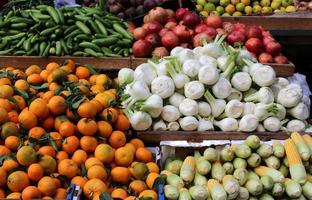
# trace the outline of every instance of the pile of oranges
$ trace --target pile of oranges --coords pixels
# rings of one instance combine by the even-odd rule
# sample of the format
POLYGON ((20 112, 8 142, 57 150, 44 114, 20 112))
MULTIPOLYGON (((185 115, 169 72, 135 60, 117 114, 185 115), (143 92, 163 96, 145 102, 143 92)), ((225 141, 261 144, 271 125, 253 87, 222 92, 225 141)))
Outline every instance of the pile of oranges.
POLYGON ((127 140, 126 133, 130 126, 127 118, 117 106, 118 102, 117 91, 118 80, 109 78, 106 74, 99 74, 91 68, 84 66, 78 66, 70 59, 61 64, 51 62, 43 69, 36 65, 30 66, 24 70, 9 67, 0 69, 0 128, 1 132, 0 147, 0 198, 45 199, 66 199, 66 188, 72 183, 81 187, 85 199, 99 199, 102 194, 109 194, 114 198, 131 200, 137 197, 151 199, 157 199, 157 195, 153 188, 155 180, 159 177, 159 169, 153 158, 152 153, 146 148, 141 140, 135 139, 127 140))

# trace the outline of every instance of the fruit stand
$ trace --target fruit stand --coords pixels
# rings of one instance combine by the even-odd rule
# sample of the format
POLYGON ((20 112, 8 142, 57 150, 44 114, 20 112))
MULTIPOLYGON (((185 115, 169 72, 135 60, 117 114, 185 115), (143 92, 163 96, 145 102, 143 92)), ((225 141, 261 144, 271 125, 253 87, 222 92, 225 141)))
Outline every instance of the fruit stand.
POLYGON ((312 30, 312 13, 309 9, 311 3, 273 0, 237 0, 205 1, 141 0, 75 1, 84 5, 66 4, 70 2, 43 0, 39 1, 11 0, 0 11, 0 66, 0 199, 73 199, 176 200, 190 199, 199 200, 231 200, 312 199, 312 128, 310 119, 310 90, 305 77, 295 72, 309 73, 305 66, 297 66, 304 61, 295 58, 287 45, 311 44, 309 34, 312 30), (306 38, 298 38, 297 33, 303 34, 306 38), (288 43, 288 37, 295 39, 288 43))

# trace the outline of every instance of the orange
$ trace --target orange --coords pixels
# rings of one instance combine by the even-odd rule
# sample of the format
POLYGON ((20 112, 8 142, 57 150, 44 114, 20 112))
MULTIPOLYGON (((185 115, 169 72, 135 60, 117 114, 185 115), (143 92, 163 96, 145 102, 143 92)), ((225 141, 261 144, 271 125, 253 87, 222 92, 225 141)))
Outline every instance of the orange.
POLYGON ((56 190, 55 194, 53 198, 56 199, 62 200, 63 198, 63 200, 66 199, 67 193, 67 191, 63 188, 60 188, 56 189, 56 190))
POLYGON ((112 180, 119 183, 126 184, 129 182, 130 178, 130 173, 128 168, 124 167, 116 167, 111 170, 111 176, 112 180))
POLYGON ((1 166, 0 171, 0 187, 2 187, 6 184, 7 180, 8 173, 7 175, 7 173, 1 166))
POLYGON ((119 114, 117 109, 116 108, 108 107, 110 108, 106 108, 101 112, 100 116, 103 120, 107 121, 112 124, 116 122, 119 114))
POLYGON ((160 171, 159 168, 157 164, 153 162, 149 162, 146 164, 148 168, 150 173, 152 172, 157 173, 161 172, 160 171))
POLYGON ((72 74, 68 74, 67 77, 68 81, 76 83, 78 82, 78 77, 72 74))
POLYGON ((68 72, 66 70, 62 69, 58 69, 54 70, 51 74, 53 82, 55 82, 60 83, 66 79, 68 72))
POLYGON ((9 112, 8 111, 8 115, 9 121, 13 122, 17 124, 18 122, 18 115, 17 111, 13 110, 9 112))
POLYGON ((129 169, 133 177, 134 177, 139 180, 144 180, 149 172, 148 169, 148 168, 145 163, 137 162, 133 162, 131 165, 131 167, 129 169))
POLYGON ((32 74, 27 77, 27 82, 32 85, 38 85, 42 83, 43 81, 42 76, 41 78, 40 74, 32 74))
POLYGON ((101 74, 97 76, 96 79, 96 85, 100 85, 104 86, 109 80, 108 76, 104 74, 101 74))
POLYGON ((114 148, 118 148, 124 146, 126 143, 126 138, 125 134, 121 131, 113 131, 109 139, 109 141, 110 145, 114 148))
POLYGON ((57 132, 51 132, 49 133, 50 139, 51 140, 53 140, 58 148, 60 148, 62 144, 63 140, 62 142, 62 136, 57 132))
POLYGON ((33 163, 35 164, 31 164, 28 168, 27 172, 28 176, 31 181, 38 181, 43 177, 44 173, 43 169, 41 165, 37 163, 33 163))
POLYGON ((49 75, 49 72, 46 70, 42 70, 40 73, 41 78, 46 82, 49 75))
POLYGON ((20 90, 24 91, 28 91, 30 87, 29 83, 26 81, 22 79, 20 79, 16 81, 14 85, 14 87, 20 90))
POLYGON ((119 114, 115 123, 115 128, 118 130, 125 131, 129 129, 130 128, 130 124, 129 120, 125 115, 121 114, 119 114))
POLYGON ((11 111, 13 106, 12 107, 12 103, 8 100, 3 98, 0 98, 0 107, 4 108, 7 112, 10 112, 11 111))
MULTIPOLYGON (((94 86, 90 86, 92 87, 90 88, 92 92, 92 93, 96 94, 96 95, 105 91, 105 88, 103 86, 99 85, 92 85, 94 86)), ((103 109, 103 104, 102 107, 103 109)))
POLYGON ((50 73, 54 70, 60 67, 60 65, 58 63, 52 62, 50 63, 46 66, 46 70, 50 73))
POLYGON ((18 136, 19 134, 19 129, 17 125, 15 123, 11 122, 7 122, 3 124, 1 128, 2 129, 1 132, 1 138, 5 139, 10 136, 18 136))
POLYGON ((49 116, 41 122, 41 126, 46 130, 48 131, 52 129, 54 126, 54 120, 53 116, 49 115, 51 116, 49 116))
POLYGON ((115 198, 118 199, 124 199, 128 197, 126 196, 128 196, 126 191, 124 189, 120 188, 117 188, 113 190, 111 194, 111 196, 114 200, 115 198))
POLYGON ((86 182, 83 188, 84 195, 89 199, 91 199, 98 194, 102 193, 103 192, 107 192, 108 188, 106 184, 101 180, 96 178, 92 179, 91 179, 86 182))
POLYGON ((11 86, 7 85, 0 85, 0 98, 4 98, 7 99, 13 96, 14 92, 13 88, 11 86))
POLYGON ((81 149, 82 149, 87 152, 94 152, 97 146, 98 146, 98 142, 97 142, 96 138, 95 138, 91 136, 84 136, 82 137, 81 137, 80 141, 80 145, 81 149))
POLYGON ((40 158, 39 163, 43 169, 44 173, 44 174, 49 175, 54 172, 55 172, 57 165, 56 161, 52 157, 48 155, 45 155, 40 158))
POLYGON ((69 154, 75 153, 74 152, 79 146, 79 139, 75 136, 70 136, 66 138, 66 142, 63 144, 62 149, 64 151, 69 154))
POLYGON ((37 161, 37 157, 36 152, 32 147, 28 146, 22 146, 17 152, 16 156, 18 163, 24 166, 28 166, 37 161))
POLYGON ((96 101, 97 100, 102 104, 103 108, 107 108, 108 107, 111 100, 114 100, 114 98, 113 98, 107 94, 103 92, 99 93, 95 96, 96 101))
POLYGON ((98 100, 94 99, 93 99, 89 102, 92 104, 96 106, 97 112, 98 113, 102 111, 103 110, 103 106, 102 105, 98 100))
POLYGON ((22 109, 26 108, 26 103, 23 97, 22 97, 18 95, 14 95, 13 98, 15 99, 16 103, 14 105, 15 109, 24 110, 22 109))
POLYGON ((66 59, 63 64, 63 65, 68 66, 73 72, 75 69, 75 62, 71 59, 66 59))
POLYGON ((12 172, 18 169, 19 165, 18 162, 11 158, 7 158, 9 159, 5 159, 3 163, 2 168, 7 172, 12 172))
POLYGON ((94 120, 86 118, 81 118, 83 119, 80 119, 77 125, 78 130, 82 135, 86 135, 89 136, 94 135, 96 133, 98 128, 96 122, 94 120))
POLYGON ((144 147, 139 147, 141 148, 138 148, 135 155, 136 159, 136 160, 147 163, 150 162, 154 161, 153 160, 153 156, 151 152, 151 151, 144 147))
POLYGON ((11 153, 10 149, 3 145, 0 145, 0 156, 3 156, 11 153))
POLYGON ((66 102, 64 98, 60 96, 53 96, 49 101, 48 105, 50 112, 54 115, 59 115, 65 112, 67 107, 67 106, 66 102))
POLYGON ((135 180, 133 181, 129 184, 129 188, 132 189, 130 190, 136 194, 140 194, 143 191, 148 189, 145 183, 146 182, 144 182, 140 180, 135 180))
POLYGON ((22 193, 22 199, 24 200, 39 199, 41 198, 41 192, 37 187, 33 186, 29 186, 25 188, 22 193))
POLYGON ((139 147, 144 147, 145 146, 143 141, 137 138, 133 138, 135 139, 132 139, 131 138, 130 143, 134 145, 136 149, 141 148, 139 147))
POLYGON ((80 79, 85 79, 89 77, 90 76, 90 72, 86 67, 80 66, 76 68, 76 76, 80 79))
POLYGON ((58 151, 56 155, 56 157, 57 163, 58 163, 63 160, 66 159, 68 159, 68 154, 64 151, 58 151))
POLYGON ((57 187, 56 189, 56 185, 54 179, 54 178, 48 176, 44 176, 46 177, 41 178, 38 183, 38 188, 44 196, 52 196, 55 194, 57 187))
POLYGON ((115 152, 115 161, 118 166, 123 166, 127 167, 128 166, 133 162, 134 156, 133 152, 131 151, 129 151, 129 149, 125 147, 122 147, 118 148, 115 152))
POLYGON ((43 100, 44 99, 38 98, 36 99, 30 103, 29 108, 30 111, 36 115, 38 119, 42 119, 46 118, 49 114, 49 109, 47 103, 43 100))
POLYGON ((43 128, 39 127, 34 127, 30 129, 28 133, 28 136, 34 138, 38 140, 42 137, 41 136, 45 134, 46 132, 43 128))
POLYGON ((110 136, 113 130, 112 131, 112 127, 111 124, 105 121, 98 121, 97 123, 99 134, 102 137, 106 138, 110 136))
POLYGON ((60 127, 59 128, 59 133, 60 133, 62 137, 66 137, 74 135, 76 127, 75 126, 75 125, 68 121, 61 123, 60 127))
POLYGON ((97 107, 93 104, 87 101, 80 104, 80 105, 77 110, 78 115, 83 118, 91 118, 95 116, 97 112, 97 107))
POLYGON ((69 159, 65 159, 61 161, 58 166, 58 170, 59 174, 65 175, 66 177, 71 178, 75 177, 77 175, 78 171, 78 167, 77 165, 73 160, 69 159))
POLYGON ((106 180, 108 175, 107 174, 106 170, 103 166, 97 165, 93 165, 95 166, 90 167, 87 172, 87 177, 90 179, 97 178, 103 181, 105 181, 106 180))
POLYGON ((32 74, 36 74, 40 73, 42 69, 37 65, 33 65, 29 66, 25 71, 25 74, 28 76, 32 74))
POLYGON ((56 152, 52 146, 42 146, 38 151, 39 154, 42 155, 48 155, 54 158, 55 158, 56 154, 56 152))
POLYGON ((35 114, 30 111, 26 109, 24 109, 19 115, 18 119, 21 127, 22 127, 29 130, 30 129, 36 126, 37 126, 37 118, 35 114))
POLYGON ((97 146, 94 153, 95 157, 105 164, 107 164, 111 163, 114 159, 114 151, 112 147, 110 145, 106 144, 101 144, 97 146))
POLYGON ((21 197, 21 193, 19 192, 14 192, 9 194, 5 197, 8 199, 20 199, 21 197))
POLYGON ((90 157, 92 158, 88 158, 85 163, 85 166, 87 170, 91 168, 93 166, 97 165, 104 166, 102 162, 98 159, 94 157, 90 157))
POLYGON ((155 180, 159 177, 159 174, 152 172, 153 173, 149 173, 146 179, 146 183, 148 187, 148 188, 152 189, 154 185, 155 180))
POLYGON ((26 173, 22 171, 15 171, 8 176, 7 181, 7 185, 9 189, 13 192, 20 192, 25 188, 30 185, 30 182, 28 177, 26 173))
POLYGON ((136 149, 134 145, 130 143, 126 143, 124 147, 128 149, 128 150, 132 152, 133 155, 135 155, 136 149))
POLYGON ((5 78, 0 78, 0 85, 11 85, 11 82, 9 78, 7 78, 3 77, 5 78))
POLYGON ((95 85, 96 83, 96 77, 99 75, 96 74, 94 74, 89 77, 89 81, 91 85, 95 85))
POLYGON ((129 196, 125 199, 123 200, 137 200, 138 198, 134 196, 129 196))
POLYGON ((54 128, 57 130, 59 130, 60 126, 63 122, 69 121, 69 120, 65 115, 61 115, 61 116, 56 117, 54 121, 54 128))
POLYGON ((4 108, 0 107, 0 125, 8 121, 9 119, 7 110, 4 108))
POLYGON ((5 146, 11 150, 14 151, 16 151, 20 144, 20 139, 18 137, 14 136, 10 136, 6 138, 5 141, 5 146))
POLYGON ((72 180, 71 178, 71 183, 81 187, 82 188, 83 188, 85 184, 88 180, 86 177, 79 176, 75 176, 72 180))
POLYGON ((157 200, 157 193, 153 190, 144 190, 144 191, 140 193, 139 198, 146 199, 157 200))
POLYGON ((86 152, 83 150, 79 149, 77 150, 73 153, 73 154, 71 159, 78 165, 76 166, 81 166, 82 163, 85 163, 86 159, 87 161, 87 156, 88 156, 86 152))
POLYGON ((5 191, 2 189, 0 189, 0 199, 4 199, 5 197, 5 191))

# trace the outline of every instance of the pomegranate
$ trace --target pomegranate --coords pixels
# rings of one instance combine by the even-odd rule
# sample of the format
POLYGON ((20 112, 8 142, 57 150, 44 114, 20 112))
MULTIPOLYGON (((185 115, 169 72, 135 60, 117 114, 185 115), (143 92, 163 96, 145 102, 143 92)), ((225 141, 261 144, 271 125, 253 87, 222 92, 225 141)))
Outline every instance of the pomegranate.
POLYGON ((171 31, 171 30, 167 28, 165 28, 161 29, 161 31, 159 33, 160 37, 163 37, 166 33, 171 31))
POLYGON ((182 20, 185 14, 186 13, 190 12, 188 8, 180 8, 176 10, 175 14, 177 19, 180 21, 182 20))
POLYGON ((270 54, 263 52, 265 53, 261 53, 258 58, 258 59, 260 63, 273 63, 273 58, 270 54))
POLYGON ((164 27, 170 29, 172 29, 177 26, 177 23, 176 22, 172 22, 170 21, 166 23, 164 27))
POLYGON ((261 33, 263 37, 272 37, 271 33, 268 31, 262 30, 262 33, 261 33))
POLYGON ((184 25, 188 27, 189 28, 193 28, 198 24, 200 23, 200 18, 196 13, 192 12, 188 12, 183 15, 183 19, 184 25))
POLYGON ((246 26, 244 24, 240 23, 236 23, 235 25, 234 23, 234 30, 244 32, 244 34, 246 30, 246 26))
POLYGON ((196 32, 194 33, 199 33, 204 32, 207 28, 208 26, 205 24, 201 23, 197 25, 194 30, 196 32))
POLYGON ((239 31, 236 31, 232 32, 232 33, 228 35, 227 40, 228 43, 232 45, 238 42, 244 43, 245 41, 245 36, 243 32, 239 31))
POLYGON ((140 57, 144 58, 145 57, 149 57, 151 55, 153 48, 151 44, 147 41, 141 39, 134 42, 134 43, 132 47, 133 53, 134 56, 136 57, 140 57))
POLYGON ((246 31, 246 34, 247 38, 257 38, 261 39, 262 37, 262 33, 260 28, 258 28, 260 27, 256 25, 252 25, 248 27, 246 31))
POLYGON ((211 27, 207 27, 205 31, 203 32, 205 33, 212 38, 214 38, 218 33, 215 29, 211 27))
POLYGON ((136 40, 143 39, 144 39, 147 34, 146 28, 145 30, 143 27, 137 27, 139 28, 135 28, 133 32, 133 35, 136 40))
POLYGON ((177 26, 176 26, 172 29, 174 33, 178 36, 180 42, 186 42, 190 40, 190 33, 187 27, 183 25, 179 25, 177 26))
POLYGON ((177 46, 178 44, 179 46, 179 39, 176 34, 172 31, 169 31, 163 35, 161 39, 162 45, 168 49, 171 49, 177 46))
POLYGON ((226 33, 224 29, 222 28, 218 28, 216 29, 217 33, 217 34, 221 35, 225 35, 226 33))
POLYGON ((188 43, 181 43, 180 46, 184 48, 192 48, 192 46, 188 43))
POLYGON ((250 38, 246 41, 245 46, 250 52, 257 53, 261 53, 262 51, 263 46, 262 41, 258 38, 250 38))
POLYGON ((143 24, 143 25, 142 27, 146 29, 148 33, 157 33, 162 29, 162 25, 160 23, 156 22, 151 22, 147 23, 143 24))
POLYGON ((150 16, 150 21, 153 22, 165 23, 167 18, 168 17, 167 12, 164 8, 160 7, 156 7, 150 10, 148 15, 150 16))
POLYGON ((269 43, 265 45, 265 49, 267 53, 272 54, 270 55, 275 56, 279 54, 281 50, 281 45, 277 42, 269 42, 269 43))
POLYGON ((234 30, 234 25, 230 22, 223 22, 222 26, 226 33, 229 34, 233 32, 234 30))
POLYGON ((205 21, 206 24, 211 27, 216 28, 214 29, 222 27, 222 21, 221 17, 216 15, 211 15, 213 16, 208 16, 205 21))
POLYGON ((167 17, 167 20, 165 21, 169 22, 173 22, 177 23, 177 20, 173 17, 167 17))
POLYGON ((280 64, 287 64, 290 62, 288 60, 284 55, 280 54, 274 57, 274 62, 280 64))
POLYGON ((161 45, 161 40, 160 36, 156 33, 150 33, 152 34, 148 34, 145 38, 145 41, 147 41, 152 44, 153 47, 157 47, 161 45))
POLYGON ((169 9, 165 9, 167 13, 168 18, 171 17, 171 18, 175 18, 175 12, 173 10, 169 9))
POLYGON ((203 46, 203 44, 205 41, 208 42, 212 40, 212 38, 206 33, 200 33, 196 34, 193 38, 193 47, 203 46))
POLYGON ((168 50, 164 47, 156 47, 152 53, 152 56, 158 59, 163 58, 161 57, 169 56, 169 54, 168 50))
POLYGON ((131 33, 133 33, 134 29, 136 28, 134 23, 130 21, 126 22, 128 23, 128 31, 131 33))
POLYGON ((274 38, 270 36, 267 36, 263 38, 263 43, 265 47, 268 43, 272 42, 275 42, 274 38))

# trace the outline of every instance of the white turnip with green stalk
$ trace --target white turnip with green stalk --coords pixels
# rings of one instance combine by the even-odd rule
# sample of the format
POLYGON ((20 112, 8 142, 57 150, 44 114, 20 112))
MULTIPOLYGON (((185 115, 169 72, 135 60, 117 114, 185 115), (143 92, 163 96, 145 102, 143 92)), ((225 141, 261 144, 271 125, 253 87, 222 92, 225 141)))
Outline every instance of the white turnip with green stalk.
POLYGON ((181 103, 185 98, 186 97, 181 94, 176 92, 171 96, 169 98, 169 103, 174 106, 178 108, 179 108, 179 107, 181 103))
POLYGON ((212 65, 216 67, 217 67, 217 60, 214 58, 210 56, 202 55, 204 56, 201 56, 199 57, 199 61, 202 66, 207 65, 212 65))
POLYGON ((201 65, 198 60, 192 59, 188 59, 190 60, 186 60, 183 64, 182 69, 183 73, 190 77, 191 78, 195 78, 198 74, 199 70, 201 67, 201 65))
POLYGON ((309 109, 307 105, 302 102, 299 103, 294 107, 290 109, 288 109, 288 113, 293 117, 300 120, 306 120, 309 116, 310 112, 309 114, 309 109))
POLYGON ((159 63, 155 63, 154 61, 150 60, 148 60, 148 63, 152 65, 156 70, 157 75, 159 76, 164 75, 168 75, 167 70, 166 64, 170 61, 164 60, 166 59, 161 59, 159 63))
POLYGON ((134 78, 137 80, 143 80, 148 85, 150 85, 155 78, 157 77, 157 73, 155 68, 151 64, 147 63, 143 63, 136 68, 134 72, 134 78))
POLYGON ((296 106, 301 100, 303 95, 302 90, 300 86, 296 84, 290 84, 283 88, 281 89, 278 94, 277 98, 277 102, 287 108, 290 108, 296 106))
POLYGON ((279 131, 281 128, 282 124, 280 120, 276 117, 270 117, 266 118, 263 122, 263 125, 266 130, 273 132, 279 131))
POLYGON ((219 78, 219 74, 218 70, 214 65, 210 64, 205 64, 199 69, 198 76, 198 80, 202 83, 206 85, 211 85, 215 84, 218 80, 219 78))
POLYGON ((210 106, 207 102, 201 101, 199 102, 198 103, 198 115, 201 117, 207 117, 211 115, 211 108, 210 106))
POLYGON ((155 94, 153 94, 144 101, 142 102, 137 102, 136 106, 138 107, 138 110, 144 111, 150 114, 151 116, 151 117, 155 118, 159 117, 162 111, 163 107, 163 100, 159 95, 155 94))
POLYGON ((258 85, 258 86, 263 87, 271 86, 276 80, 276 75, 274 69, 270 66, 265 65, 261 67, 260 68, 255 70, 252 76, 253 81, 258 85))
POLYGON ((199 121, 197 131, 203 131, 214 130, 213 121, 213 119, 211 118, 202 118, 199 116, 198 115, 198 119, 199 121))
POLYGON ((243 115, 252 114, 254 113, 255 106, 255 103, 251 102, 248 102, 244 103, 244 110, 242 115, 245 116, 243 115))
POLYGON ((293 132, 301 132, 305 131, 306 126, 304 122, 300 120, 294 119, 292 120, 291 120, 287 123, 286 127, 288 131, 293 132))
POLYGON ((214 95, 215 96, 219 99, 224 99, 228 97, 231 93, 232 89, 232 86, 228 80, 228 79, 221 77, 220 77, 218 81, 212 86, 212 91, 214 95))
POLYGON ((245 63, 249 68, 249 72, 250 76, 253 76, 255 71, 260 68, 263 67, 263 64, 259 63, 255 63, 248 59, 243 59, 243 60, 245 63))
POLYGON ((252 84, 252 80, 249 74, 245 72, 238 72, 234 74, 231 79, 231 83, 234 88, 242 92, 247 91, 249 90, 252 84))
POLYGON ((226 35, 217 35, 214 41, 204 45, 202 49, 201 50, 201 55, 212 56, 210 57, 217 58, 221 56, 225 53, 221 44, 224 40, 226 37, 226 35))
POLYGON ((216 117, 220 116, 223 111, 224 111, 226 104, 226 102, 222 99, 217 99, 210 93, 208 89, 207 89, 204 95, 205 98, 209 104, 211 108, 212 114, 212 116, 216 118, 216 117))
POLYGON ((199 99, 202 97, 205 91, 205 87, 204 86, 201 82, 197 81, 193 81, 186 83, 184 87, 184 93, 187 98, 194 99, 194 100, 199 99))
POLYGON ((175 55, 178 59, 180 63, 184 63, 186 60, 191 59, 195 59, 195 55, 193 51, 189 49, 183 48, 183 50, 182 50, 176 54, 175 55))
POLYGON ((163 75, 161 76, 159 76, 152 81, 151 86, 151 90, 153 94, 158 94, 161 98, 165 99, 169 97, 174 93, 175 89, 174 83, 172 79, 170 77, 163 75))
POLYGON ((179 110, 182 115, 186 116, 190 116, 197 115, 199 111, 198 103, 195 100, 187 98, 183 100, 179 106, 179 110))
POLYGON ((167 130, 167 127, 164 121, 160 119, 160 120, 154 123, 153 126, 153 130, 156 131, 167 130))
POLYGON ((180 128, 180 126, 178 122, 174 121, 175 122, 169 122, 167 126, 167 129, 170 131, 178 131, 180 128))
POLYGON ((187 116, 183 118, 181 118, 179 119, 179 123, 181 127, 184 131, 192 131, 197 129, 198 127, 199 122, 198 121, 194 116, 187 116))
POLYGON ((134 71, 132 69, 126 68, 122 68, 118 73, 118 78, 120 85, 124 86, 125 85, 131 83, 134 79, 134 71))
POLYGON ((266 131, 263 125, 259 123, 259 124, 256 130, 258 132, 265 132, 266 131))
POLYGON ((274 95, 275 100, 276 102, 277 98, 278 94, 281 89, 287 87, 285 86, 289 85, 289 81, 285 78, 279 77, 275 80, 278 80, 274 83, 270 87, 274 95))
POLYGON ((230 95, 226 98, 228 101, 235 99, 239 100, 240 102, 243 98, 243 96, 242 92, 239 91, 233 88, 232 87, 230 95))
POLYGON ((283 120, 286 116, 286 111, 285 107, 280 104, 276 103, 275 104, 277 109, 276 110, 275 117, 280 118, 278 119, 283 120))
POLYGON ((181 115, 181 114, 178 109, 174 106, 170 105, 165 105, 167 106, 164 106, 161 114, 161 118, 167 122, 173 122, 179 119, 181 115))
POLYGON ((251 114, 247 114, 245 115, 240 119, 239 124, 239 131, 247 132, 251 132, 256 130, 259 124, 259 120, 258 119, 255 115, 251 114))
POLYGON ((235 100, 231 100, 226 104, 224 112, 220 117, 221 118, 229 117, 234 118, 239 118, 242 114, 244 110, 244 104, 238 100, 234 99, 235 100))
MULTIPOLYGON (((126 86, 124 95, 126 99, 122 102, 122 104, 128 106, 126 107, 130 107, 138 101, 142 100, 146 100, 151 94, 149 88, 145 82, 143 81, 136 80, 126 86)), ((124 98, 123 96, 122 99, 124 98)))
POLYGON ((225 118, 219 121, 214 120, 214 125, 215 125, 221 129, 223 131, 237 131, 238 129, 238 121, 236 119, 228 117, 229 118, 225 118))
POLYGON ((178 46, 174 48, 170 51, 170 56, 174 56, 179 54, 183 49, 184 51, 184 48, 180 46, 178 46))
POLYGON ((125 114, 128 118, 131 125, 134 130, 142 131, 146 130, 150 128, 152 124, 152 120, 151 116, 147 113, 142 111, 134 111, 130 109, 124 109, 124 112, 125 114))
POLYGON ((259 120, 260 121, 262 121, 267 118, 273 116, 275 116, 277 112, 277 107, 275 103, 267 104, 261 103, 257 103, 255 106, 253 115, 254 114, 259 120))
POLYGON ((182 67, 178 60, 177 59, 173 57, 174 58, 170 58, 169 62, 166 65, 167 68, 166 69, 168 73, 171 77, 173 80, 174 84, 177 89, 183 88, 187 82, 188 83, 190 81, 189 77, 183 73, 182 72, 182 67))
POLYGON ((274 101, 274 96, 272 90, 268 87, 263 87, 259 89, 259 91, 244 98, 245 101, 248 102, 258 102, 267 104, 275 102, 274 101))

